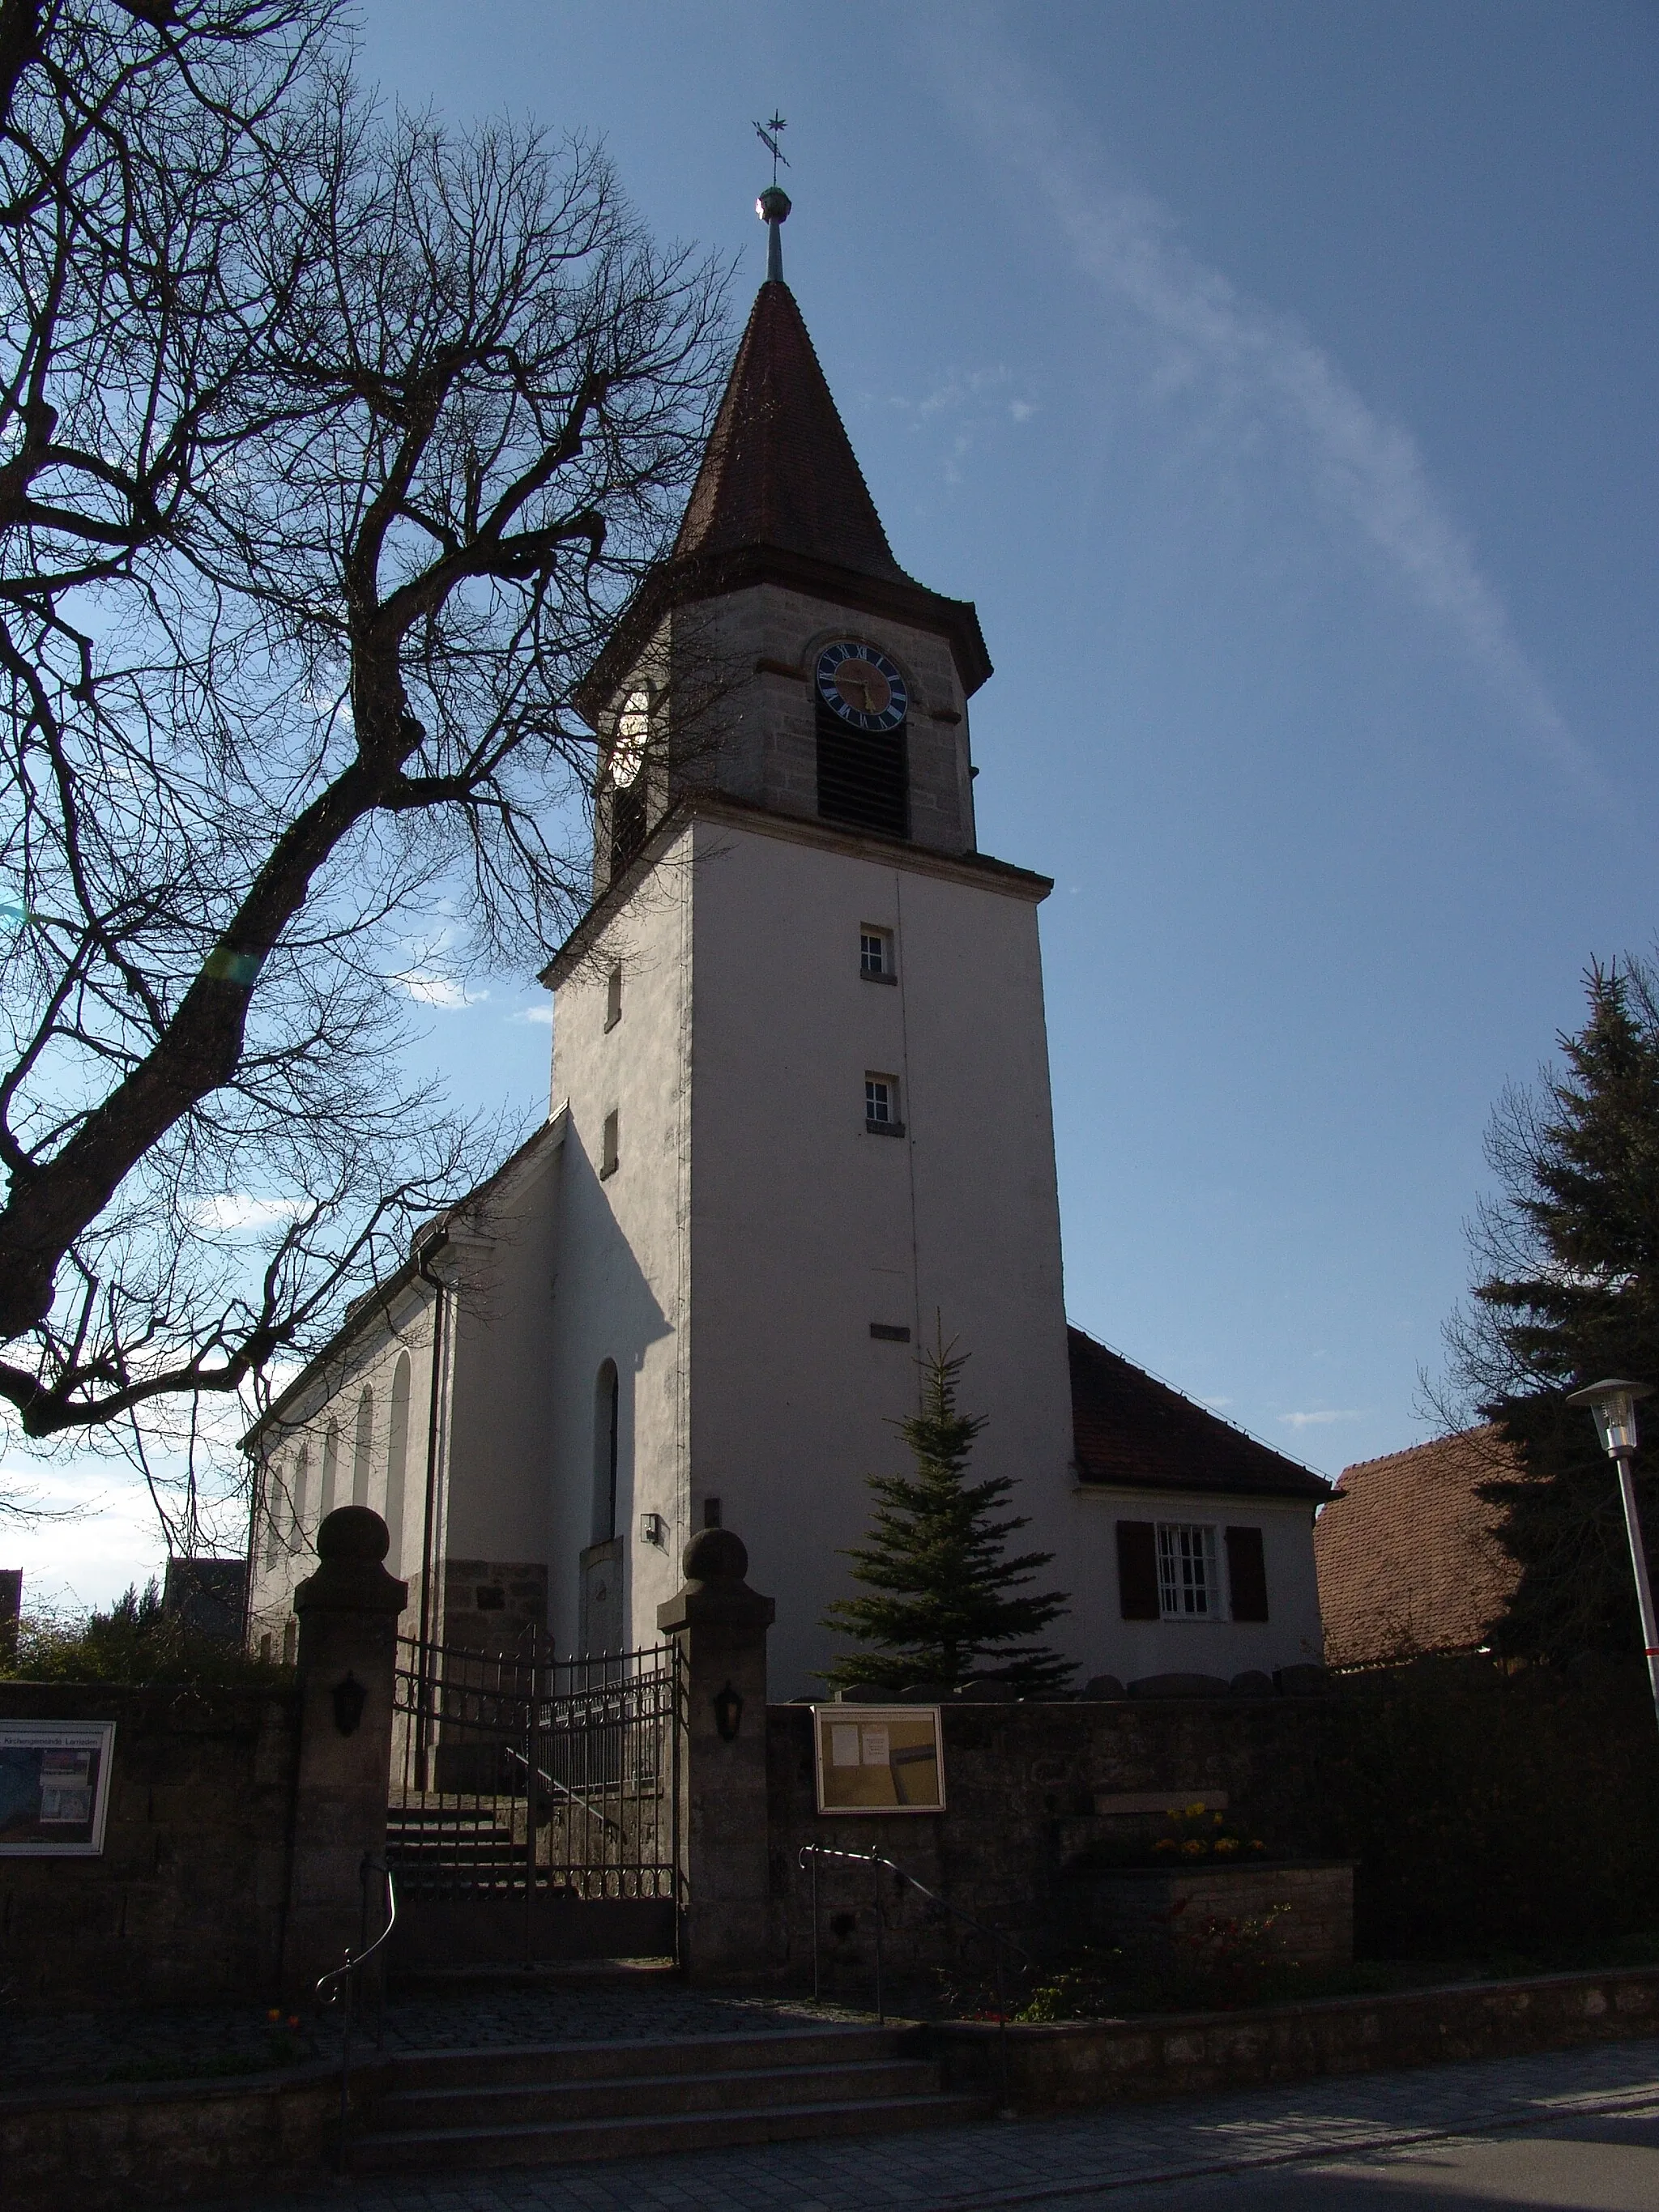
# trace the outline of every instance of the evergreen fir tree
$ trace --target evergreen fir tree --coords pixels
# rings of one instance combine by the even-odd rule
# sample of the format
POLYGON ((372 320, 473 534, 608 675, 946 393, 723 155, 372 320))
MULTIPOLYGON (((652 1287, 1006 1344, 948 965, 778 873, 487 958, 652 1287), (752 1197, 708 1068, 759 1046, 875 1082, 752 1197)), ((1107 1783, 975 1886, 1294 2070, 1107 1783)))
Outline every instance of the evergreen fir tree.
POLYGON ((824 1624, 869 1648, 840 1656, 823 1677, 833 1688, 895 1692, 920 1681, 957 1687, 984 1668, 1029 1696, 1061 1691, 1074 1665, 1029 1639, 1066 1610, 1066 1594, 1011 1595, 1054 1558, 1048 1552, 1005 1557, 1006 1540, 1027 1523, 1023 1516, 993 1518, 1013 1490, 1009 1478, 969 1481, 968 1460, 986 1419, 957 1411, 957 1385, 965 1358, 952 1357, 941 1335, 937 1349, 923 1356, 923 1409, 898 1425, 915 1463, 913 1475, 868 1478, 877 1504, 868 1543, 848 1552, 854 1579, 876 1594, 836 1602, 826 1612, 824 1624))
MULTIPOLYGON (((1480 1494, 1507 1510, 1499 1540, 1522 1571, 1507 1612, 1489 1631, 1495 1650, 1559 1662, 1583 1650, 1638 1650, 1641 1640, 1628 1550, 1615 1480, 1583 1408, 1564 1404, 1568 1390, 1613 1373, 1659 1383, 1659 981, 1638 962, 1588 974, 1589 1019, 1577 1035, 1558 1038, 1565 1067, 1545 1070, 1537 1091, 1507 1092, 1495 1115, 1486 1149, 1503 1195, 1478 1218, 1472 1238, 1478 1266, 1474 1306, 1448 1330, 1457 1378, 1519 1460, 1522 1479, 1481 1485, 1480 1494)), ((1651 1570, 1658 1580, 1659 1486, 1638 1459, 1637 1473, 1651 1570)))

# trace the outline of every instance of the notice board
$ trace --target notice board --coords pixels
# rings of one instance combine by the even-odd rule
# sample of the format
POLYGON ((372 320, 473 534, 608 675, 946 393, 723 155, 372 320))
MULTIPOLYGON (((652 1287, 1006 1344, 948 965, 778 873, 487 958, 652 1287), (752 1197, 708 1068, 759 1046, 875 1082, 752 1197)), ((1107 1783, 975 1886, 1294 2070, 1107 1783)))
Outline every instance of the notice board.
POLYGON ((912 1705, 884 1706, 837 1704, 813 1707, 818 1810, 822 1814, 934 1813, 943 1810, 945 1802, 939 1707, 912 1705))
POLYGON ((0 1856, 97 1856, 103 1850, 115 1723, 0 1719, 0 1856))

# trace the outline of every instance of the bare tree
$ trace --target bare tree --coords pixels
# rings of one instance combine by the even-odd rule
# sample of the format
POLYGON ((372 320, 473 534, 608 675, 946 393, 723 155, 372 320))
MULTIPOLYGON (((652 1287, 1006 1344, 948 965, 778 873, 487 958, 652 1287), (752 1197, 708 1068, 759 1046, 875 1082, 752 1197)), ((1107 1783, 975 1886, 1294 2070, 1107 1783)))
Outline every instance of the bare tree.
POLYGON ((0 6, 0 246, 6 301, 0 428, 0 643, 8 790, 0 855, 16 925, 1 973, 0 1155, 10 1180, 0 1220, 0 1392, 30 1438, 125 1436, 313 1349, 341 1306, 476 1170, 479 1137, 395 1076, 407 997, 437 951, 452 971, 543 954, 586 902, 593 742, 571 702, 621 603, 663 545, 702 449, 723 353, 722 282, 708 261, 651 244, 597 149, 503 123, 459 134, 366 102, 331 46, 329 5, 234 0, 149 8, 0 6))

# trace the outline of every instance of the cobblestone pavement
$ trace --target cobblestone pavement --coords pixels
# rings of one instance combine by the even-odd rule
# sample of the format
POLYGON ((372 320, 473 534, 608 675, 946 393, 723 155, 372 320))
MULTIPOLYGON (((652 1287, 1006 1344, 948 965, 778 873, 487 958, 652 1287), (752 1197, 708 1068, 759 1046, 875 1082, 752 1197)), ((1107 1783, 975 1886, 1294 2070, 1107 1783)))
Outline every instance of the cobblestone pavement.
MULTIPOLYGON (((1318 2082, 1048 2119, 552 2168, 347 2184, 265 2202, 264 2212, 986 2212, 1052 2205, 1081 2212, 1096 2203, 1122 2212, 1135 2205, 1289 2207, 1322 2212, 1326 2204, 1394 2202, 1425 2165, 1424 2143, 1441 2145, 1429 2175, 1445 2168, 1451 2147, 1498 2140, 1544 2142, 1593 2120, 1601 2131, 1659 2117, 1659 2040, 1318 2082), (1243 2173, 1263 2178, 1249 2192, 1211 2192, 1203 2178, 1243 2173), (1284 2170, 1285 2189, 1262 2193, 1273 2169, 1284 2170)), ((1639 2193, 1502 2195, 1480 2179, 1440 2196, 1441 2204, 1652 2205, 1652 2167, 1644 2166, 1639 2193)))
MULTIPOLYGON (((565 1972, 526 1987, 507 1978, 495 1989, 413 1995, 388 2002, 384 2016, 384 2044, 390 2051, 620 2039, 676 2039, 785 2029, 817 2019, 848 2025, 866 2014, 802 1998, 709 1992, 651 1976, 565 1972)), ((32 2016, 0 2015, 0 2080, 11 2090, 39 2086, 208 2077, 256 2071, 338 2054, 338 2027, 331 2018, 314 2013, 271 2019, 263 2007, 151 2008, 32 2016)), ((374 2039, 372 2017, 363 2039, 374 2039)))

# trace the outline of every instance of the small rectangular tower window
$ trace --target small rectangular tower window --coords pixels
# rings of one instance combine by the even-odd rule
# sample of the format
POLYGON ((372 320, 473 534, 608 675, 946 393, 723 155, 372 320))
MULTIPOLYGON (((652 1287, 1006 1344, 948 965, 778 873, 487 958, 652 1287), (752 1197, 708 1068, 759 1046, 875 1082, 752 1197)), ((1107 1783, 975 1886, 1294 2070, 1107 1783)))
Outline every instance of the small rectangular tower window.
POLYGON ((607 1033, 618 1024, 622 1018, 622 997, 623 971, 619 963, 611 967, 607 975, 605 1030, 607 1033))
POLYGON ((866 925, 860 927, 860 972, 865 980, 893 984, 896 980, 892 934, 887 930, 866 925))
POLYGON ((903 1136, 905 1127, 898 1116, 898 1096, 896 1079, 888 1074, 867 1073, 865 1080, 866 1125, 869 1133, 896 1136, 903 1136))
POLYGON ((613 1109, 605 1118, 602 1136, 600 1176, 603 1180, 614 1174, 619 1166, 619 1113, 613 1109))

